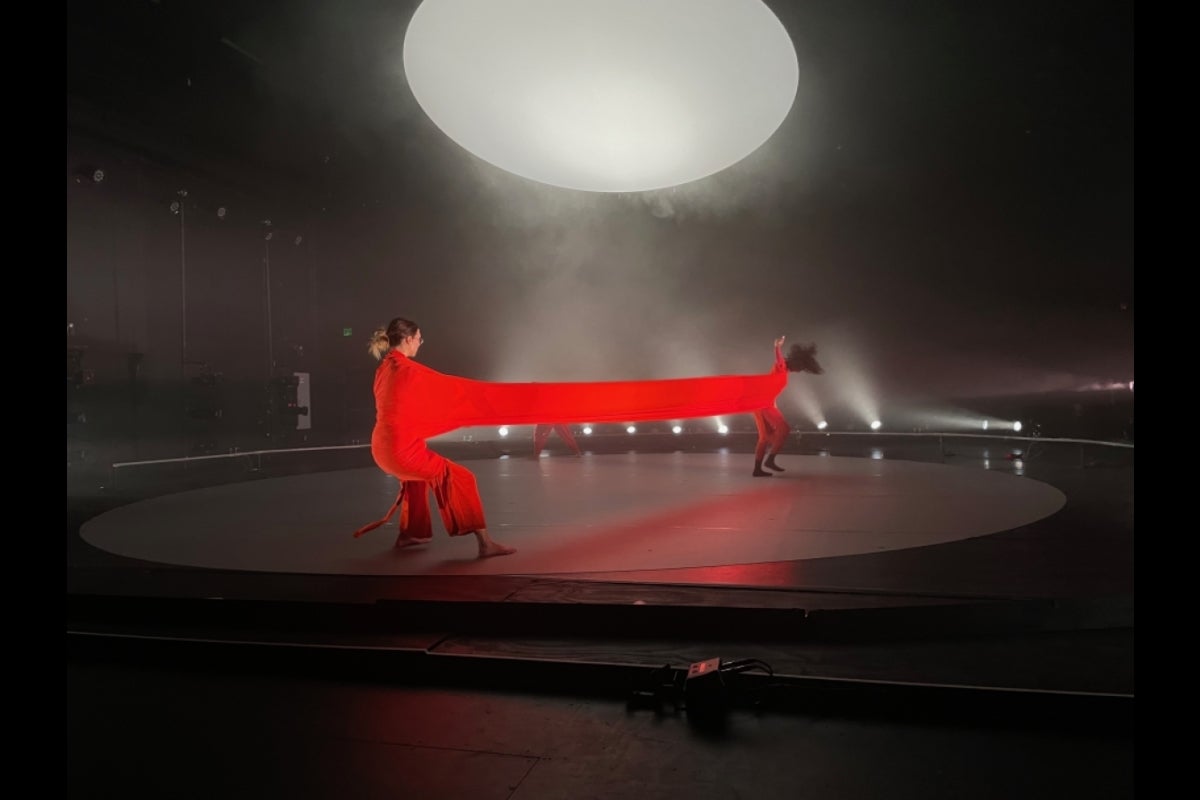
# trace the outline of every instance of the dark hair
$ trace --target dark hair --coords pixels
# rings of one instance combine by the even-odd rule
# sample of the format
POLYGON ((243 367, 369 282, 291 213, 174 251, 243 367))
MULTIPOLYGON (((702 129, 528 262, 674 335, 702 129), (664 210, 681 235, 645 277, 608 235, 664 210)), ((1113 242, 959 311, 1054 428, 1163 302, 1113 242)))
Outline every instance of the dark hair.
POLYGON ((401 316, 391 320, 386 328, 382 327, 376 329, 368 346, 368 352, 378 360, 382 359, 392 348, 400 344, 405 338, 417 334, 420 330, 418 324, 401 316))
POLYGON ((802 345, 793 343, 785 358, 787 369, 792 372, 808 372, 814 374, 823 374, 823 369, 816 359, 817 348, 815 344, 802 345))

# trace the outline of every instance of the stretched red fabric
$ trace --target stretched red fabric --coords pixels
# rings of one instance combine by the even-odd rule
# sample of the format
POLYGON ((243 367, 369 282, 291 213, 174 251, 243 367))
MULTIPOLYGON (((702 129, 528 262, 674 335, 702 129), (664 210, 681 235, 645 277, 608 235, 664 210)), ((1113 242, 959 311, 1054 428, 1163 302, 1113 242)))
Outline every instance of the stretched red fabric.
POLYGON ((487 425, 590 422, 594 423, 678 419, 751 412, 772 405, 788 381, 786 369, 760 374, 632 381, 517 383, 486 382, 440 373, 393 350, 381 362, 380 369, 391 376, 382 386, 376 379, 378 421, 402 432, 407 440, 423 440, 463 427, 487 425))

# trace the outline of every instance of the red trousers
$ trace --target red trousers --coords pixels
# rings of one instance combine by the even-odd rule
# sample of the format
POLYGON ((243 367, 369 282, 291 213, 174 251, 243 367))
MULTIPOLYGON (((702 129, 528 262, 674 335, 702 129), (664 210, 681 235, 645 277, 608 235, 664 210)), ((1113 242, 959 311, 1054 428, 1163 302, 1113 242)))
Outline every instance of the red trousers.
POLYGON ((432 489, 444 528, 450 536, 466 535, 486 528, 486 522, 474 475, 461 465, 447 460, 447 468, 444 477, 435 482, 419 480, 403 480, 399 527, 402 538, 424 539, 432 537, 432 523, 428 494, 432 489))
POLYGON ((399 529, 401 537, 412 539, 432 538, 432 521, 427 493, 432 490, 444 527, 450 536, 466 535, 486 528, 486 521, 475 477, 468 469, 430 450, 422 440, 397 442, 388 435, 377 430, 372 439, 372 455, 380 468, 401 481, 399 529))
POLYGON ((539 424, 535 427, 534 436, 534 456, 540 455, 552 431, 557 432, 566 445, 577 455, 581 453, 580 449, 570 429, 566 424, 558 423, 554 424, 539 424))
POLYGON ((754 418, 758 433, 755 454, 756 461, 761 461, 768 452, 775 454, 780 452, 787 439, 790 429, 786 420, 777 407, 771 406, 753 412, 754 418))

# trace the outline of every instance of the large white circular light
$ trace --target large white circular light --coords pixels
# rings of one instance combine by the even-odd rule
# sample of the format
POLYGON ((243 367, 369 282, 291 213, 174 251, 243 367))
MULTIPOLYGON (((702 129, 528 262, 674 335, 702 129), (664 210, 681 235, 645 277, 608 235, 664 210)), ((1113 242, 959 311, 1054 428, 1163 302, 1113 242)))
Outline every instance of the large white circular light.
POLYGON ((407 80, 418 103, 438 127, 466 150, 497 167, 538 182, 587 191, 622 192, 658 189, 693 181, 729 167, 757 149, 775 132, 792 107, 798 84, 798 64, 793 44, 779 20, 761 0, 424 0, 414 13, 405 36, 403 58, 407 80))

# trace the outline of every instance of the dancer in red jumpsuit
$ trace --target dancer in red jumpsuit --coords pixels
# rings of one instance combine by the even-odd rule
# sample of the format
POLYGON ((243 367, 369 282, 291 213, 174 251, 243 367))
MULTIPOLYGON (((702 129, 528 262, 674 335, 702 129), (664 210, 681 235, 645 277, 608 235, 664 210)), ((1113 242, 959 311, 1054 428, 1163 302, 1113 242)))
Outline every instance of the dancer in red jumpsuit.
POLYGON ((403 408, 406 392, 419 387, 421 372, 426 369, 413 360, 424 342, 419 327, 409 320, 397 318, 385 329, 377 330, 369 351, 380 361, 374 382, 377 419, 372 435, 372 455, 379 467, 402 482, 397 504, 401 506, 400 534, 396 544, 401 547, 428 542, 432 537, 432 523, 427 493, 432 488, 446 532, 452 537, 472 534, 477 538, 479 558, 511 554, 516 550, 490 539, 475 477, 469 470, 429 449, 418 428, 406 424, 403 408))
POLYGON ((539 424, 535 427, 534 436, 534 458, 539 457, 551 433, 555 431, 576 456, 581 456, 582 452, 568 425, 561 423, 553 424, 539 424))
MULTIPOLYGON (((755 410, 753 414, 758 434, 755 451, 753 477, 770 477, 771 473, 764 470, 764 466, 772 470, 781 472, 785 469, 776 463, 776 457, 786 442, 790 429, 789 424, 774 402, 768 406, 755 410)), ((823 371, 815 358, 816 346, 793 345, 787 357, 783 356, 782 347, 785 337, 781 336, 774 343, 775 360, 772 372, 785 374, 790 371, 819 374, 823 371)))

